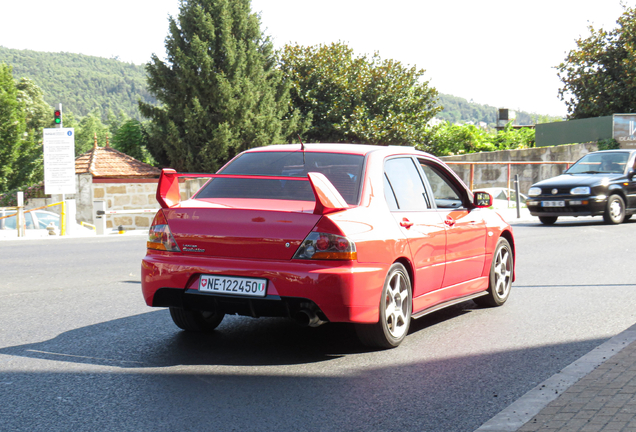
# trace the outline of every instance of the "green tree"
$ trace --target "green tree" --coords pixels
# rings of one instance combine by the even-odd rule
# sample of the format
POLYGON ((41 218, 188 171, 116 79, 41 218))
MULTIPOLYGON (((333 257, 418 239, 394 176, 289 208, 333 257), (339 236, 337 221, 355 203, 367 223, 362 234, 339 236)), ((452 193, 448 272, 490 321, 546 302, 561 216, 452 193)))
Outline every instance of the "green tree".
POLYGON ((610 31, 599 29, 589 26, 590 35, 586 38, 576 39, 577 49, 571 50, 563 62, 556 67, 563 86, 559 91, 559 96, 566 104, 570 118, 576 119, 609 115, 616 113, 636 111, 636 58, 636 8, 625 7, 623 14, 617 19, 618 26, 610 31))
POLYGON ((8 191, 20 152, 20 148, 23 144, 23 138, 26 127, 25 117, 20 103, 17 98, 17 91, 13 77, 11 67, 5 64, 0 64, 0 192, 8 191))
POLYGON ((29 98, 29 91, 34 89, 23 88, 20 90, 13 79, 12 68, 6 64, 0 63, 0 193, 25 185, 38 175, 33 171, 37 167, 38 149, 35 129, 29 129, 38 127, 38 121, 33 113, 28 110, 34 105, 29 98))
POLYGON ((302 137, 308 142, 340 142, 413 145, 419 143, 428 123, 442 108, 437 106, 437 91, 421 79, 425 70, 418 70, 414 67, 406 67, 394 60, 382 60, 377 53, 372 56, 354 56, 353 50, 341 42, 310 47, 291 45, 285 47, 282 54, 281 67, 292 87, 290 92, 293 106, 300 110, 304 121, 311 124, 302 137))
POLYGON ((501 131, 495 133, 470 124, 460 125, 447 123, 434 127, 426 137, 426 143, 418 145, 419 149, 432 153, 438 156, 448 156, 462 154, 503 150, 529 148, 534 147, 535 133, 534 128, 524 128, 514 129, 510 123, 501 131))
POLYGON ((42 149, 43 137, 43 129, 49 127, 53 127, 53 108, 44 101, 43 92, 33 81, 27 78, 21 78, 16 86, 18 101, 21 102, 25 116, 27 138, 18 158, 17 167, 18 165, 17 177, 21 183, 13 186, 33 185, 43 179, 43 153, 42 149))
POLYGON ((122 123, 113 136, 112 141, 112 147, 140 161, 147 163, 154 164, 154 160, 148 151, 145 143, 147 138, 142 124, 137 119, 127 119, 122 123))
POLYGON ((180 171, 214 171, 235 154, 247 148, 281 142, 288 128, 295 129, 294 116, 289 114, 288 91, 282 81, 282 74, 276 68, 272 43, 260 31, 260 18, 250 10, 250 0, 181 0, 178 19, 169 18, 170 32, 166 39, 167 61, 162 61, 155 54, 146 66, 149 90, 164 105, 158 106, 140 102, 141 114, 151 119, 148 131, 148 149, 160 165, 169 165, 180 171))
POLYGON ((461 154, 496 150, 496 146, 492 144, 490 134, 484 130, 471 124, 459 125, 448 122, 433 129, 433 133, 427 146, 417 146, 421 149, 439 156, 447 156, 461 154))
POLYGON ((78 126, 71 126, 70 121, 67 121, 65 114, 63 121, 64 127, 75 127, 75 155, 78 156, 90 150, 94 145, 96 135, 98 145, 102 147, 106 145, 107 138, 109 134, 109 127, 103 124, 96 110, 80 120, 78 126))
POLYGON ((534 147, 535 141, 535 129, 531 128, 522 128, 516 129, 509 123, 504 129, 493 135, 491 142, 493 143, 497 150, 506 150, 530 148, 534 147))

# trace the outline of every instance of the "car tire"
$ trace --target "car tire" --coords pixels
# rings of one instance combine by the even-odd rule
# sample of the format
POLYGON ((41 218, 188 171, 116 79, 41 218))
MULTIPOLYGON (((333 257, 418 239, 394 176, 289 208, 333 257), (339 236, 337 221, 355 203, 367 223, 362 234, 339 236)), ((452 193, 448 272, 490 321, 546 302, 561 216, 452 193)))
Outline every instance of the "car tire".
POLYGON ((604 221, 609 224, 618 224, 622 223, 625 219, 625 203, 623 199, 620 195, 614 194, 608 198, 606 209, 603 215, 604 221))
POLYGON ((378 324, 356 324, 356 331, 360 340, 364 345, 375 348, 387 349, 397 347, 407 335, 410 326, 412 309, 412 289, 409 274, 403 265, 395 262, 390 268, 387 274, 380 299, 380 318, 378 324))
POLYGON ((509 297, 513 278, 514 266, 514 257, 510 244, 506 239, 502 237, 498 241, 493 257, 489 277, 489 283, 488 294, 473 300, 480 306, 487 307, 494 307, 503 305, 509 297))
POLYGON ((170 307, 170 314, 174 323, 180 328, 186 331, 199 332, 211 332, 220 324, 224 317, 224 313, 187 310, 182 308, 170 307))
POLYGON ((539 218, 540 222, 545 225, 554 225, 556 222, 558 218, 559 217, 546 216, 542 216, 540 217, 539 218))

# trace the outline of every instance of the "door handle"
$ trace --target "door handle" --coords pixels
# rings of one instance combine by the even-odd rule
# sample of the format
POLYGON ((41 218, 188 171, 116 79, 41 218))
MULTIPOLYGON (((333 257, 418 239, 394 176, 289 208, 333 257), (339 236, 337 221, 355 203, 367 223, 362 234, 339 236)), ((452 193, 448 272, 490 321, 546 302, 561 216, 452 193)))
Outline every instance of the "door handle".
POLYGON ((400 226, 404 227, 408 229, 414 225, 414 223, 409 221, 407 218, 402 218, 404 219, 400 222, 400 226))
POLYGON ((455 225, 456 221, 451 217, 449 216, 445 219, 445 223, 446 225, 451 227, 455 225))

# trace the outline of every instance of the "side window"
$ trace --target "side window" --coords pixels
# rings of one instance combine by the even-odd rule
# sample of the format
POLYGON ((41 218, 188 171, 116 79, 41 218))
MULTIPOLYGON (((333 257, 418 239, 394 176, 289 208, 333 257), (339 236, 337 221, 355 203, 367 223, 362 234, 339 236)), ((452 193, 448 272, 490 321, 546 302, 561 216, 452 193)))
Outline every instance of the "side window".
MULTIPOLYGON (((17 221, 17 216, 14 216, 4 219, 4 229, 16 229, 17 221)), ((34 229, 33 220, 31 213, 26 213, 24 214, 25 220, 25 225, 27 229, 34 229)))
POLYGON ((462 195, 459 193, 454 185, 440 169, 431 165, 421 162, 421 166, 427 178, 433 192, 435 203, 438 208, 459 208, 463 206, 462 195))
POLYGON ((427 198, 425 188, 417 168, 414 162, 411 158, 396 158, 385 161, 385 196, 388 204, 391 210, 396 210, 415 211, 424 210, 430 207, 427 203, 427 198))
POLYGON ((395 211, 399 210, 399 208, 394 192, 385 172, 384 179, 384 192, 386 201, 390 210, 391 211, 395 211))

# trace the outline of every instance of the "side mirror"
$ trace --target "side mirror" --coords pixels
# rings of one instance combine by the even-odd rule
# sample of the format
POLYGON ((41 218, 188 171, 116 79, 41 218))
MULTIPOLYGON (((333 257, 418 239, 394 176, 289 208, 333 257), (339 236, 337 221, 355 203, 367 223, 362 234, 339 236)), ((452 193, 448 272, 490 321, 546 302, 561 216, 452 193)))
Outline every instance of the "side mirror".
POLYGON ((636 170, 634 168, 630 168, 627 173, 627 176, 630 181, 632 181, 634 176, 636 175, 636 170))
POLYGON ((473 203, 476 207, 481 208, 487 208, 492 206, 493 197, 488 193, 486 192, 474 192, 474 198, 473 203))

